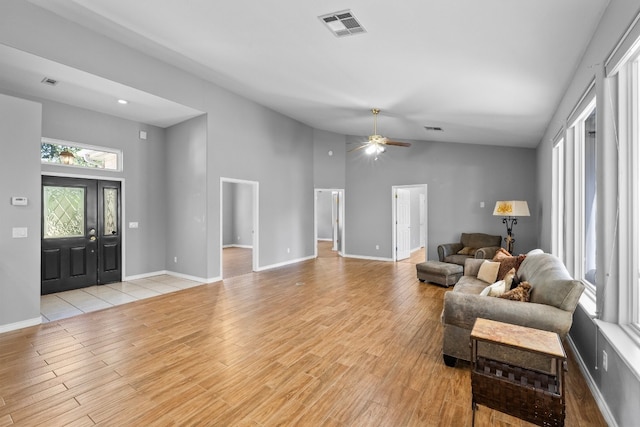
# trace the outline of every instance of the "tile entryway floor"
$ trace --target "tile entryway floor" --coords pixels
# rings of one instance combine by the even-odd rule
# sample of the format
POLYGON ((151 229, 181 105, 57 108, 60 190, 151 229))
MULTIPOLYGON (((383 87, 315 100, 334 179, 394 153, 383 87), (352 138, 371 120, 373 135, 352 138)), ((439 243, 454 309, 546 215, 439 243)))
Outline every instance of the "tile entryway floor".
POLYGON ((84 288, 41 296, 41 314, 43 322, 53 321, 134 301, 201 285, 204 283, 175 277, 168 275, 158 275, 153 277, 84 288))

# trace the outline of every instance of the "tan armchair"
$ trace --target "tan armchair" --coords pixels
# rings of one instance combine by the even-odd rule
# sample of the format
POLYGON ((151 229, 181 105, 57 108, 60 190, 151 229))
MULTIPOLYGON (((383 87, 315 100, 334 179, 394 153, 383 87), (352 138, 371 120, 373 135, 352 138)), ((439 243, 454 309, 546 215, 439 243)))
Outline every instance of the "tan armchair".
POLYGON ((492 259, 497 251, 501 246, 502 236, 490 235, 482 233, 461 233, 460 242, 439 245, 437 249, 438 251, 439 261, 464 266, 466 259, 472 258, 481 259, 492 259), (469 248, 468 253, 459 254, 459 252, 465 248, 469 248))

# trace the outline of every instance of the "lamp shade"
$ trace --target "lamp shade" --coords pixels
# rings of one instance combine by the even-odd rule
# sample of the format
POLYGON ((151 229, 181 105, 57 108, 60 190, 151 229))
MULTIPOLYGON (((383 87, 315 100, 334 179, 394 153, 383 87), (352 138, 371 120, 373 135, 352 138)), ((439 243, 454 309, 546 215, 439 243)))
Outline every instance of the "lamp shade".
POLYGON ((528 205, 526 201, 497 201, 494 209, 493 216, 508 216, 512 217, 525 216, 530 216, 528 205))

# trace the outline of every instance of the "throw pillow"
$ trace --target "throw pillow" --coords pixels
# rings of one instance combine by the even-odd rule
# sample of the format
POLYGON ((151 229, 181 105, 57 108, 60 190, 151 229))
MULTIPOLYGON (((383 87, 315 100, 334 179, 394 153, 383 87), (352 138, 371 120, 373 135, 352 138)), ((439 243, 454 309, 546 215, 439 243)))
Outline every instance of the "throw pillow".
POLYGON ((493 261, 499 261, 504 258, 507 257, 511 257, 512 255, 505 249, 501 247, 496 251, 496 252, 493 258, 493 261))
POLYGON ((504 293, 499 297, 502 298, 515 301, 528 302, 530 301, 530 294, 531 288, 530 284, 526 281, 520 283, 517 287, 504 293))
POLYGON ((513 268, 517 271, 524 260, 526 256, 524 255, 517 256, 513 256, 502 258, 500 261, 500 266, 497 277, 497 280, 502 280, 509 271, 513 268))
POLYGON ((512 268, 504 277, 505 287, 506 290, 510 290, 512 285, 512 283, 516 273, 516 269, 512 268))
POLYGON ((474 249, 470 247, 464 247, 464 248, 457 252, 457 254, 464 255, 470 255, 470 252, 474 249))
POLYGON ((491 285, 487 287, 489 291, 487 295, 493 297, 498 297, 506 292, 508 288, 507 289, 506 284, 504 280, 500 280, 491 285))
POLYGON ((500 266, 500 262, 494 262, 486 260, 482 263, 478 272, 477 278, 488 283, 492 283, 496 282, 496 280, 500 266))

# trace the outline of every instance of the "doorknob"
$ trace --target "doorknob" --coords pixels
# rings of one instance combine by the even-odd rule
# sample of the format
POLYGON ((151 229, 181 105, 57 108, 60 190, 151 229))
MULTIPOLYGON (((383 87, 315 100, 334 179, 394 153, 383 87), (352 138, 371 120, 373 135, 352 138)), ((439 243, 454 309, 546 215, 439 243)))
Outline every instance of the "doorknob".
POLYGON ((95 235, 91 235, 93 236, 90 236, 89 240, 91 241, 95 241, 97 239, 95 235))

